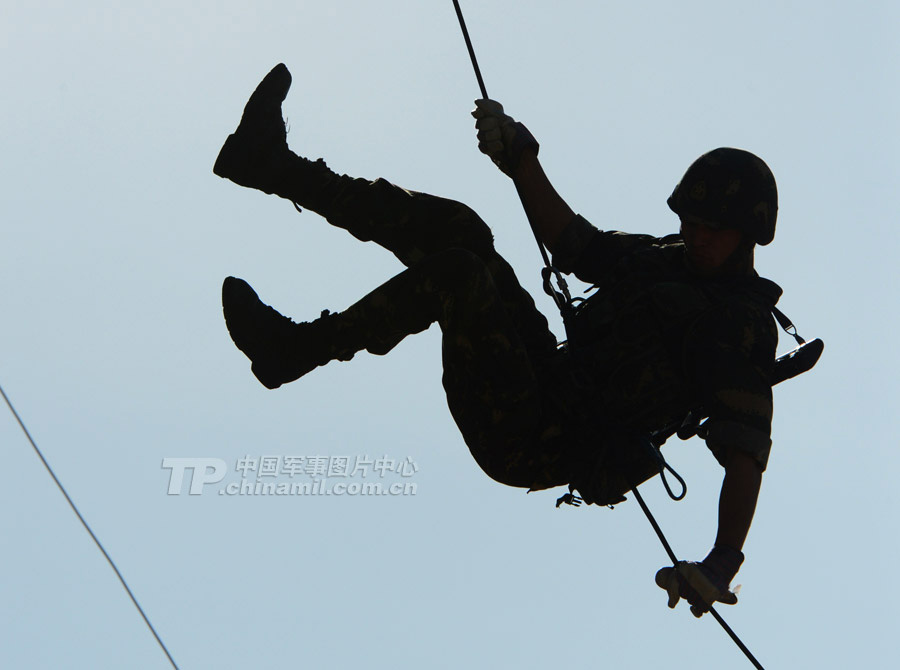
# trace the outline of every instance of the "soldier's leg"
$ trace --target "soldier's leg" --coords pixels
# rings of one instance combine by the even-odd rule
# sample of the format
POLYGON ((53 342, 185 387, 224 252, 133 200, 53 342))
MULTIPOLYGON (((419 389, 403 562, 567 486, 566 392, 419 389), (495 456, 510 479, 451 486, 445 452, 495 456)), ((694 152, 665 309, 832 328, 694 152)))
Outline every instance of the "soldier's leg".
POLYGON ((239 127, 225 142, 214 167, 214 172, 239 184, 281 196, 323 215, 334 225, 345 229, 359 239, 374 241, 392 252, 408 267, 441 250, 453 248, 465 249, 481 258, 492 275, 508 312, 533 352, 544 351, 556 345, 545 318, 537 310, 531 297, 521 287, 511 267, 494 249, 491 231, 472 209, 458 202, 402 189, 384 180, 367 181, 333 173, 322 161, 309 161, 288 150, 281 106, 291 82, 290 73, 280 64, 266 76, 248 101, 239 127))
POLYGON ((470 209, 457 202, 403 189, 381 179, 370 181, 333 173, 322 160, 312 161, 295 154, 288 148, 281 106, 291 84, 291 77, 285 65, 277 65, 260 83, 249 99, 237 130, 226 139, 213 168, 216 174, 241 185, 277 195, 319 213, 334 225, 345 229, 362 241, 374 241, 390 250, 408 267, 426 256, 446 248, 465 248, 482 257, 493 252, 491 231, 470 209))
POLYGON ((543 449, 540 439, 545 421, 540 382, 532 359, 502 301, 492 275, 480 258, 464 249, 449 249, 430 256, 379 287, 343 312, 326 315, 310 323, 295 324, 261 302, 251 288, 241 280, 230 278, 223 285, 223 304, 228 328, 237 346, 251 359, 253 372, 270 389, 297 378, 331 360, 347 360, 360 350, 384 355, 408 335, 421 332, 437 321, 443 330, 444 383, 451 412, 478 463, 492 478, 516 486, 544 485, 547 468, 560 466, 555 455, 543 449))
POLYGON ((267 387, 273 388, 298 378, 318 366, 333 360, 349 360, 356 352, 364 350, 380 355, 386 354, 405 337, 425 330, 434 322, 462 329, 461 323, 471 330, 482 324, 486 332, 509 331, 508 338, 521 339, 503 305, 490 273, 479 258, 467 250, 449 249, 430 256, 391 279, 342 312, 330 313, 326 310, 321 317, 309 323, 297 324, 262 302, 245 281, 229 277, 223 284, 223 307, 227 327, 236 345, 254 362, 253 371, 267 387))

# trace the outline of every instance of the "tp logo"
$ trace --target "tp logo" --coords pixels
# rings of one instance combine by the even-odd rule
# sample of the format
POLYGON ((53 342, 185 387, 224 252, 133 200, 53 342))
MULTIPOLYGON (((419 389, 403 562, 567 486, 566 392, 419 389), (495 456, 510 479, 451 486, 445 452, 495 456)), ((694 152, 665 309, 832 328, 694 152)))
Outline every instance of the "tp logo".
POLYGON ((201 495, 204 484, 218 483, 224 479, 226 472, 226 464, 224 460, 215 458, 177 458, 165 457, 162 462, 162 469, 171 469, 167 495, 180 495, 182 490, 185 471, 191 470, 191 481, 189 495, 201 495))

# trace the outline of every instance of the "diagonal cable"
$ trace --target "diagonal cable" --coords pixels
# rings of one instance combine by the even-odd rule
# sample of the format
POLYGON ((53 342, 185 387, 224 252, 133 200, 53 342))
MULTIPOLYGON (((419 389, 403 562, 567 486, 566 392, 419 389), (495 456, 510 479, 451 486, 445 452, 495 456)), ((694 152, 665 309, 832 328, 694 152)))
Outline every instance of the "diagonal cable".
POLYGON ((113 570, 146 624, 175 670, 179 669, 172 656, 153 626, 114 562, 88 524, 69 495, 35 442, 27 428, 2 387, 0 385, 0 393, 39 458, 81 523, 103 555, 113 570))

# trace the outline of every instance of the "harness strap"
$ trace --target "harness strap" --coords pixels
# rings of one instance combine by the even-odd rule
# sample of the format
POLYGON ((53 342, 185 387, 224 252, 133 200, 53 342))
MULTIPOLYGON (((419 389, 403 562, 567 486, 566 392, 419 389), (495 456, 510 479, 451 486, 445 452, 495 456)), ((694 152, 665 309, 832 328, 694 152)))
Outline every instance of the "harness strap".
POLYGON ((657 463, 661 480, 667 493, 672 500, 677 501, 681 501, 686 496, 687 490, 687 486, 685 481, 673 467, 667 462, 660 449, 655 445, 651 439, 643 438, 642 441, 657 463), (681 493, 676 495, 671 488, 666 476, 666 469, 675 477, 681 487, 681 493))
POLYGON ((771 309, 773 315, 776 319, 783 330, 794 338, 800 346, 806 343, 805 339, 800 336, 795 326, 792 322, 783 312, 773 305, 771 309))

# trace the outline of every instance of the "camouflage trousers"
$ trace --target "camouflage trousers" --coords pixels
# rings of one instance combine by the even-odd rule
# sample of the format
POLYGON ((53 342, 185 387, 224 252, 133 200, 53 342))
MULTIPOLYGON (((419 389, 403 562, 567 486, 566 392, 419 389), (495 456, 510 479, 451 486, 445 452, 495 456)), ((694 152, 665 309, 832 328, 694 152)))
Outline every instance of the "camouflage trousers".
POLYGON ((335 329, 333 358, 345 360, 358 350, 384 355, 408 335, 423 331, 436 321, 442 330, 443 383, 451 413, 476 462, 492 478, 507 485, 540 489, 566 484, 571 478, 572 461, 560 411, 551 391, 559 357, 556 339, 530 295, 521 286, 511 266, 495 250, 491 230, 473 210, 458 202, 400 188, 383 180, 370 181, 340 176, 328 184, 328 198, 317 200, 315 210, 362 241, 373 241, 391 252, 408 268, 341 313, 330 316, 335 329))

